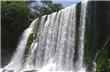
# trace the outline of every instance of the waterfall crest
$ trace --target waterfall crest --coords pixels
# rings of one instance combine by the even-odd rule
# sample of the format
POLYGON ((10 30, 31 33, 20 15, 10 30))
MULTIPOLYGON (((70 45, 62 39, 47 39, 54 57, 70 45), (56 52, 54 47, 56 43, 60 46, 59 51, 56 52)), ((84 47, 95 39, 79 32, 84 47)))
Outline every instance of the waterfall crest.
POLYGON ((84 54, 84 37, 86 21, 86 12, 87 2, 82 2, 81 5, 80 22, 78 32, 76 28, 77 24, 76 8, 76 4, 69 7, 65 9, 63 9, 58 12, 53 13, 49 15, 42 16, 42 17, 38 19, 38 18, 33 21, 30 26, 26 29, 22 35, 21 39, 18 45, 18 47, 13 57, 8 65, 3 68, 8 71, 10 70, 14 70, 14 72, 20 72, 29 71, 33 70, 37 72, 86 72, 86 70, 84 66, 84 60, 83 62, 84 54), (76 57, 75 52, 76 36, 78 39, 78 49, 77 47, 78 53, 78 59, 75 63, 74 58, 76 57), (27 47, 28 42, 28 38, 30 40, 31 38, 29 37, 32 37, 32 40, 29 47, 27 47), (76 35, 77 31, 79 36, 76 35), (35 29, 39 28, 38 29, 38 30, 35 29), (37 31, 37 35, 36 33, 37 31), (40 27, 37 27, 38 26, 40 27))

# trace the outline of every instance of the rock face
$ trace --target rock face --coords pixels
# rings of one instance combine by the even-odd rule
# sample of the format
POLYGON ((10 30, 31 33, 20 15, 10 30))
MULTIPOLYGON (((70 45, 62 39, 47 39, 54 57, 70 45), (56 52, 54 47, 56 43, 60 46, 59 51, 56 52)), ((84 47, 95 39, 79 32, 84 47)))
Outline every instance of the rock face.
POLYGON ((103 72, 108 71, 106 72, 110 71, 110 68, 107 62, 108 62, 108 60, 110 57, 110 52, 109 54, 110 50, 110 2, 106 1, 108 2, 104 1, 90 1, 88 5, 87 23, 86 26, 87 26, 86 29, 87 27, 86 31, 85 48, 85 62, 87 62, 88 66, 89 64, 88 69, 92 69, 92 64, 91 62, 95 61, 97 64, 97 71, 98 71, 102 72, 101 71, 105 69, 105 71, 103 72), (103 68, 104 67, 104 69, 103 69, 103 68))

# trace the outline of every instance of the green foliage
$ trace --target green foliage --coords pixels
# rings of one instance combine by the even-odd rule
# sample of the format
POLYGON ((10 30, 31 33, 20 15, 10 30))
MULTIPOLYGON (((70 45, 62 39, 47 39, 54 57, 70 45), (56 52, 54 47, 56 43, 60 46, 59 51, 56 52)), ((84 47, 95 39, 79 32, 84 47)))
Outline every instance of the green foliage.
POLYGON ((107 59, 108 61, 107 56, 107 51, 105 50, 101 50, 103 51, 100 51, 98 56, 96 60, 97 66, 97 71, 99 71, 103 68, 107 68, 107 63, 108 63, 107 59))
POLYGON ((106 72, 110 71, 110 66, 109 68, 110 64, 109 59, 109 54, 108 47, 109 49, 110 40, 109 35, 104 45, 97 53, 95 59, 96 64, 97 62, 97 72, 105 72, 106 70, 106 72))
POLYGON ((27 42, 24 54, 24 62, 22 63, 25 63, 29 53, 29 51, 33 42, 37 37, 37 34, 39 30, 38 26, 37 28, 36 25, 35 25, 32 31, 33 31, 29 36, 27 42))
MULTIPOLYGON (((24 30, 25 29, 26 29, 33 20, 34 19, 37 17, 41 17, 42 15, 49 14, 53 12, 49 7, 51 7, 52 3, 52 1, 51 0, 49 1, 44 1, 42 0, 42 3, 45 5, 41 6, 36 4, 36 7, 33 8, 37 11, 35 12, 36 13, 32 12, 32 3, 36 2, 34 1, 28 1, 30 0, 22 1, 12 1, 8 0, 10 1, 1 1, 1 42, 2 40, 1 44, 2 42, 1 47, 3 49, 8 49, 12 51, 11 54, 12 55, 14 50, 16 49, 17 44, 19 40, 19 38, 24 30)), ((38 27, 37 25, 34 29, 32 34, 29 35, 31 36, 29 36, 25 52, 25 61, 29 52, 30 47, 33 41, 37 36, 38 27)), ((56 10, 55 8, 54 11, 56 10)))
POLYGON ((40 6, 35 6, 33 7, 36 11, 37 16, 41 16, 46 14, 50 14, 51 13, 48 8, 40 6))
POLYGON ((22 14, 26 13, 27 14, 28 13, 28 9, 26 4, 24 2, 20 2, 12 1, 14 2, 8 1, 0 3, 2 4, 1 7, 2 5, 1 9, 2 17, 6 18, 4 17, 6 16, 11 17, 12 16, 15 14, 17 15, 18 14, 22 14), (8 16, 8 15, 9 15, 10 16, 8 16))
POLYGON ((89 2, 88 7, 87 17, 86 22, 87 20, 86 27, 85 43, 85 53, 83 54, 85 54, 84 58, 85 56, 85 61, 87 64, 87 71, 90 72, 92 71, 93 67, 94 66, 92 62, 96 62, 97 66, 97 72, 110 72, 110 66, 109 68, 110 63, 109 58, 110 60, 110 39, 109 41, 110 37, 110 31, 109 33, 110 29, 110 22, 109 18, 110 18, 109 12, 110 8, 109 9, 110 5, 105 2, 89 2), (103 18, 104 17, 106 18, 103 18))
MULTIPOLYGON (((16 48, 18 42, 21 35, 24 30, 25 29, 29 26, 30 22, 36 17, 36 14, 32 13, 29 5, 29 2, 25 1, 12 1, 8 0, 10 1, 1 1, 1 50, 2 48, 5 52, 5 49, 8 50, 8 53, 6 53, 6 55, 1 58, 2 60, 2 64, 3 66, 8 63, 6 59, 7 54, 10 54, 9 56, 13 56, 12 55, 16 48)), ((31 1, 30 5, 32 3, 31 1)))
POLYGON ((33 33, 31 33, 28 38, 25 50, 24 55, 24 61, 25 61, 28 55, 29 51, 30 48, 33 41, 33 33))
POLYGON ((41 0, 41 1, 45 7, 47 4, 48 7, 52 5, 52 1, 50 0, 41 0))
POLYGON ((52 11, 55 12, 60 10, 64 8, 63 7, 62 4, 58 3, 54 3, 51 7, 52 11))
POLYGON ((16 48, 16 45, 18 41, 19 36, 20 36, 24 29, 28 27, 30 23, 29 16, 29 9, 27 5, 28 4, 24 4, 26 3, 22 1, 1 1, 1 29, 2 37, 1 35, 2 39, 2 46, 3 50, 4 48, 8 49, 12 49, 12 50, 16 48))
POLYGON ((33 7, 36 11, 36 13, 39 17, 40 16, 53 13, 54 12, 58 11, 64 8, 63 7, 60 3, 54 3, 50 0, 41 0, 41 1, 43 4, 43 6, 38 5, 33 7))

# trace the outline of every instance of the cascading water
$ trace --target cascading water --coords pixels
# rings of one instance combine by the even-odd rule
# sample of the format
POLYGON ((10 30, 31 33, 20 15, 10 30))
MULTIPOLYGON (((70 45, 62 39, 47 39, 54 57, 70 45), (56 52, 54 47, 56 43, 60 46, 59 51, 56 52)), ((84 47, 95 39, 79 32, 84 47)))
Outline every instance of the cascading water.
POLYGON ((79 26, 79 44, 78 44, 78 57, 79 57, 77 62, 76 62, 76 69, 79 70, 81 69, 81 72, 82 72, 82 70, 84 71, 83 69, 85 69, 83 68, 85 66, 83 65, 83 59, 85 58, 83 56, 84 56, 84 33, 85 33, 85 24, 86 24, 86 20, 85 20, 86 19, 86 7, 87 7, 87 2, 85 1, 82 3, 82 6, 81 6, 81 14, 80 14, 80 26, 79 26), (81 69, 82 68, 82 69, 81 69))
POLYGON ((63 9, 58 12, 56 12, 46 16, 47 15, 40 17, 42 18, 36 19, 34 20, 29 28, 26 29, 23 34, 19 44, 16 52, 13 57, 11 61, 8 65, 4 67, 4 70, 9 71, 9 70, 13 70, 16 72, 31 71, 33 72, 33 70, 37 72, 86 72, 86 70, 84 67, 83 61, 84 51, 84 37, 86 16, 86 12, 87 2, 82 2, 81 7, 80 22, 79 31, 76 31, 76 16, 76 5, 74 5, 65 9, 63 9), (78 50, 78 59, 75 64, 74 62, 75 52, 75 44, 76 32, 80 33, 79 34, 78 39, 79 37, 78 50), (28 42, 28 38, 29 38, 32 33, 33 38, 30 48, 29 46, 27 57, 24 57, 25 55, 26 46, 28 42), (37 35, 36 37, 36 26, 39 25, 37 35))
POLYGON ((19 71, 21 69, 23 60, 22 61, 24 53, 27 42, 27 40, 29 36, 32 32, 32 30, 34 26, 36 23, 37 19, 35 19, 31 24, 29 27, 29 28, 26 29, 22 35, 19 43, 17 48, 16 52, 12 58, 10 63, 6 66, 5 65, 5 69, 12 70, 12 69, 16 71, 19 71))

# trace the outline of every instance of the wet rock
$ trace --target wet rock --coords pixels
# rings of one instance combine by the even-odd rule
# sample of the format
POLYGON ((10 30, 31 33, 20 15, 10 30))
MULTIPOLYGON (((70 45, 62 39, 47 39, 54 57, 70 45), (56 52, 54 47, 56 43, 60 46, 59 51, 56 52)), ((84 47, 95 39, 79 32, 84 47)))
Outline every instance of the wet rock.
POLYGON ((39 70, 29 70, 27 71, 22 71, 25 72, 37 72, 39 70))
POLYGON ((14 72, 14 70, 9 70, 6 72, 14 72))
POLYGON ((6 72, 6 69, 3 69, 2 72, 6 72))
POLYGON ((6 69, 2 70, 2 72, 15 72, 13 70, 9 70, 6 69))

